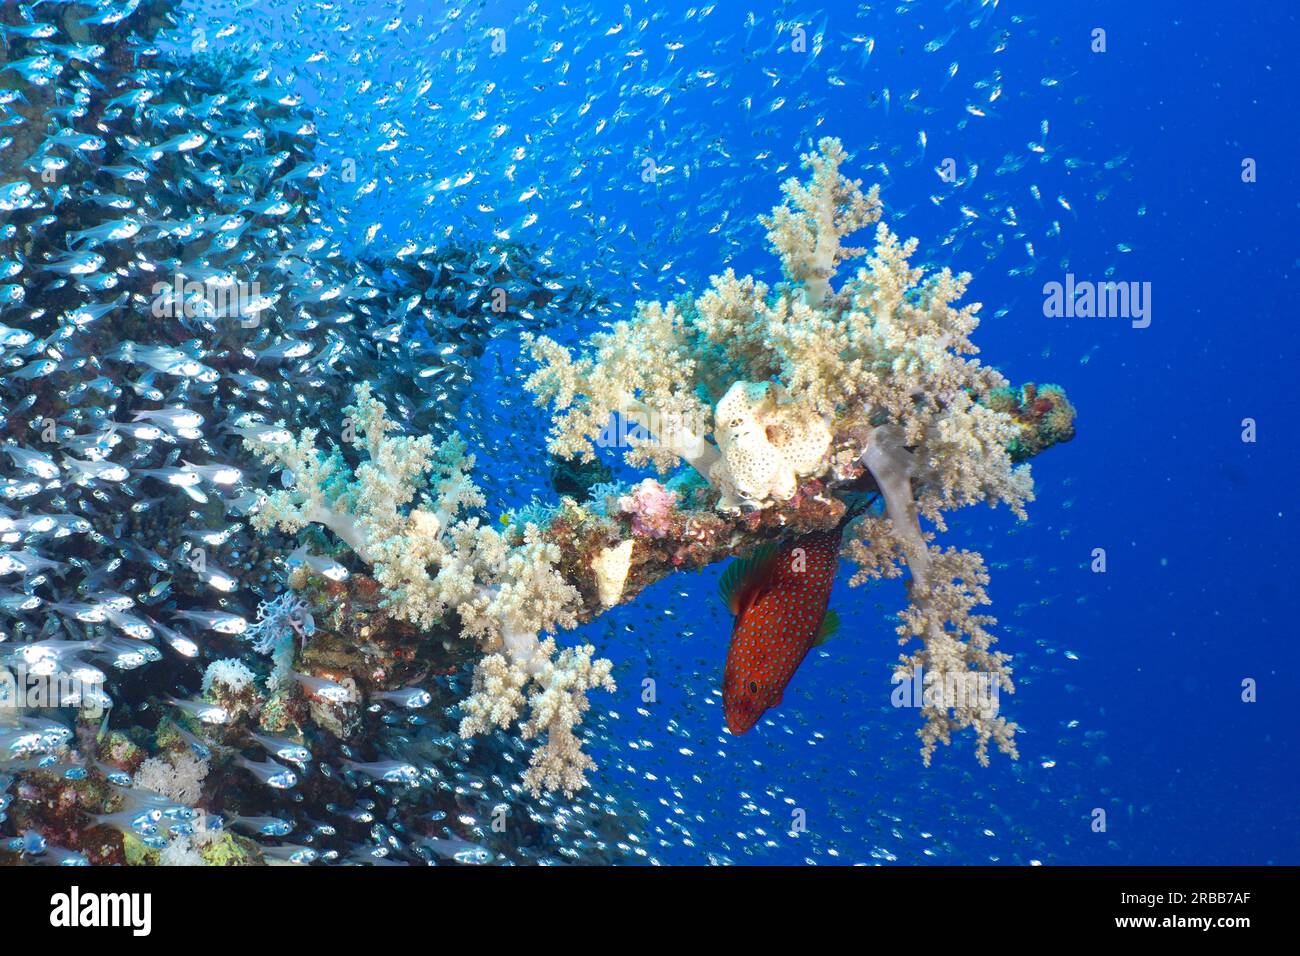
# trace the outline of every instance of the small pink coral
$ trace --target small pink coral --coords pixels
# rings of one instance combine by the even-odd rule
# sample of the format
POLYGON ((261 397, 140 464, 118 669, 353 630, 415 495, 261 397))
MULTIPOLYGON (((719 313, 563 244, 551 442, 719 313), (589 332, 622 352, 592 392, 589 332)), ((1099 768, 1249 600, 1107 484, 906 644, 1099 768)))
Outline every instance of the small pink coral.
POLYGON ((656 538, 665 537, 671 531, 671 514, 676 502, 677 495, 652 478, 647 478, 632 488, 630 494, 619 497, 618 506, 621 512, 632 515, 632 529, 634 534, 656 538))

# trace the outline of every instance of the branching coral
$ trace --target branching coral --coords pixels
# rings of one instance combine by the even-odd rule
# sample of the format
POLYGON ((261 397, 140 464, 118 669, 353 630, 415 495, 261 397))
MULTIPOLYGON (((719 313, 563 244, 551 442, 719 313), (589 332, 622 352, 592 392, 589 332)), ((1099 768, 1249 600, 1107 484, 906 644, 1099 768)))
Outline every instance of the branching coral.
MULTIPOLYGON (((995 693, 1014 693, 1009 655, 991 650, 995 639, 986 629, 997 622, 991 616, 971 613, 975 607, 989 603, 985 589, 989 578, 979 553, 923 545, 922 561, 905 558, 907 545, 900 541, 891 519, 868 514, 856 524, 845 546, 845 554, 859 567, 849 584, 900 576, 904 560, 912 567, 911 604, 901 615, 900 644, 906 645, 919 638, 923 646, 899 657, 895 670, 895 681, 909 680, 918 673, 942 686, 983 677, 995 693), (923 576, 918 577, 917 566, 924 567, 923 576)), ((972 728, 976 736, 976 758, 986 766, 988 743, 993 740, 1003 752, 1016 757, 1014 737, 1017 726, 997 714, 996 698, 972 694, 961 700, 944 702, 943 706, 927 701, 921 712, 925 722, 920 732, 923 762, 928 766, 938 743, 950 744, 952 731, 972 728)))
POLYGON ((513 724, 527 703, 530 717, 521 723, 521 734, 526 740, 545 735, 548 744, 534 752, 523 782, 533 793, 556 789, 571 795, 586 785, 585 772, 595 764, 583 751, 574 730, 589 707, 586 691, 600 687, 612 692, 615 688, 611 674, 612 664, 606 659, 593 659, 594 647, 567 648, 556 656, 554 640, 547 639, 538 646, 539 667, 534 671, 499 654, 487 655, 476 668, 472 695, 464 704, 465 717, 460 728, 464 737, 513 724), (525 689, 531 681, 534 691, 525 699, 525 689))
MULTIPOLYGON (((1033 491, 1024 459, 1072 435, 1074 411, 1058 388, 1011 390, 1001 375, 974 359, 978 304, 957 305, 971 277, 913 267, 916 240, 900 241, 882 221, 878 194, 843 176, 844 149, 828 138, 803 161, 811 178, 784 184, 785 203, 763 220, 785 277, 775 286, 727 271, 697 298, 638 305, 636 315, 588 338, 578 355, 547 337, 524 335, 525 349, 537 364, 525 386, 554 410, 547 446, 557 458, 594 461, 598 446, 619 445, 630 465, 678 472, 666 487, 650 479, 621 494, 606 488, 584 507, 567 498, 555 509, 532 508, 497 532, 474 513, 485 505, 463 442, 402 437, 365 384, 347 417, 358 465, 340 448, 319 451, 313 429, 282 445, 249 439, 249 448, 290 475, 289 486, 264 496, 256 524, 293 533, 314 521, 333 531, 371 566, 391 614, 437 634, 457 629, 482 649, 460 727, 465 737, 517 724, 523 738, 544 738, 523 778, 530 790, 576 791, 593 765, 576 733, 593 688, 613 688, 610 665, 586 646, 558 650, 551 635, 620 602, 659 576, 746 550, 786 530, 835 528, 846 510, 839 491, 877 492, 883 508, 858 518, 844 551, 859 567, 851 583, 910 574, 910 607, 902 614, 901 642, 921 645, 899 659, 898 672, 921 668, 942 680, 981 675, 1010 693, 1009 656, 992 651, 991 618, 973 612, 987 602, 982 558, 930 544, 951 510, 979 502, 1006 504, 1020 516, 1033 491), (848 236, 874 223, 872 249, 845 246, 848 236)), ((1014 725, 998 715, 995 702, 926 701, 921 739, 924 761, 958 729, 974 730, 978 760, 986 762, 989 742, 1015 756, 1014 725)))
POLYGON ((819 153, 803 156, 813 176, 806 186, 793 179, 785 185, 786 202, 764 221, 788 281, 772 290, 764 283, 727 272, 693 302, 642 303, 636 317, 590 339, 588 353, 577 357, 551 339, 525 337, 538 368, 525 383, 541 402, 551 402, 557 411, 549 442, 556 455, 590 457, 608 434, 611 414, 633 418, 648 434, 627 440, 629 464, 653 463, 662 472, 685 460, 722 493, 721 507, 764 506, 791 498, 798 477, 825 473, 832 435, 858 423, 894 424, 929 480, 920 512, 933 519, 941 510, 980 500, 1005 500, 1017 508, 1028 496, 1028 476, 1015 474, 1004 444, 1017 433, 1009 416, 977 403, 980 396, 1007 385, 1002 376, 971 358, 978 303, 956 308, 970 277, 945 270, 929 275, 909 263, 917 241, 900 242, 884 223, 877 224, 875 248, 853 275, 833 288, 838 267, 866 252, 841 245, 842 238, 880 218, 879 199, 839 172, 845 155, 837 140, 823 139, 819 153))
MULTIPOLYGON (((985 628, 997 622, 992 616, 971 613, 975 607, 989 604, 985 589, 989 579, 981 556, 973 551, 930 549, 930 582, 926 588, 914 587, 911 606, 903 612, 899 632, 902 644, 918 636, 924 647, 900 658, 895 675, 905 677, 920 670, 944 680, 980 674, 995 681, 997 690, 1014 693, 1008 655, 991 649, 994 639, 985 628)), ((1017 755, 1014 738, 1017 725, 998 715, 996 705, 972 699, 946 707, 927 704, 922 712, 926 722, 921 731, 923 761, 928 765, 937 743, 951 744, 951 731, 972 728, 976 735, 976 758, 986 766, 989 740, 1014 759, 1017 755)))
MULTIPOLYGON (((709 480, 722 511, 771 507, 793 499, 803 478, 840 478, 845 447, 869 475, 883 501, 884 513, 861 519, 846 552, 861 565, 853 581, 900 574, 899 561, 911 571, 908 634, 922 639, 923 649, 906 660, 940 675, 981 668, 1010 690, 1007 657, 989 652, 988 620, 968 613, 983 597, 983 567, 933 549, 920 521, 946 531, 944 513, 976 502, 1005 503, 1021 516, 1033 490, 1028 470, 1014 463, 1072 434, 1073 412, 1058 389, 1032 408, 1042 418, 1054 414, 1053 426, 1029 431, 1003 376, 979 363, 970 336, 978 324, 979 304, 958 305, 971 277, 944 269, 930 273, 911 264, 918 241, 901 241, 882 221, 878 190, 865 191, 840 171, 847 154, 835 139, 822 139, 818 151, 802 157, 810 178, 784 183, 785 202, 762 220, 786 279, 775 287, 727 271, 697 298, 639 305, 638 316, 588 340, 586 353, 577 356, 548 338, 529 338, 526 342, 539 366, 526 383, 539 399, 556 407, 549 445, 557 455, 592 457, 613 415, 634 418, 647 432, 627 443, 626 459, 634 466, 651 463, 663 472, 684 461, 709 480), (874 223, 876 240, 870 250, 845 246, 844 239, 874 223), (855 272, 837 282, 840 268, 855 260, 855 272)), ((958 727, 974 727, 981 761, 990 739, 1013 754, 1012 725, 993 715, 931 708, 921 733, 925 758, 958 727)))
POLYGON ((861 181, 849 181, 840 171, 840 166, 848 156, 837 139, 825 138, 819 142, 820 152, 802 156, 803 165, 812 173, 806 185, 793 176, 781 186, 787 200, 768 217, 760 217, 771 243, 780 257, 787 278, 803 285, 807 304, 815 309, 831 294, 830 280, 842 262, 860 255, 866 250, 841 246, 841 239, 880 219, 882 211, 876 186, 865 195, 860 191, 861 181))
POLYGON ((209 761, 200 759, 188 750, 181 750, 166 756, 150 757, 142 763, 134 778, 134 785, 141 789, 161 794, 180 803, 193 806, 201 796, 203 783, 209 771, 209 761))
POLYGON ((340 448, 326 453, 315 447, 316 431, 307 429, 298 440, 274 444, 250 437, 245 444, 265 461, 283 468, 291 477, 290 487, 263 495, 254 522, 263 531, 277 526, 290 534, 315 521, 336 532, 371 568, 392 614, 421 628, 433 628, 454 612, 464 636, 477 640, 486 655, 475 674, 475 695, 467 702, 462 731, 466 736, 521 720, 525 690, 531 715, 521 725, 525 737, 545 737, 526 780, 527 785, 577 789, 590 765, 571 729, 588 706, 584 692, 596 686, 612 687, 609 663, 569 649, 557 655, 555 643, 539 636, 576 625, 581 595, 557 570, 559 547, 543 539, 534 523, 510 540, 469 513, 486 502, 469 474, 474 462, 458 435, 435 447, 430 437, 401 437, 367 384, 361 383, 346 423, 362 461, 350 470, 340 448))
POLYGON ((524 383, 541 401, 550 400, 563 412, 547 442, 550 452, 560 457, 594 458, 593 442, 605 442, 614 412, 646 433, 642 437, 632 428, 626 428, 627 459, 636 466, 652 462, 662 473, 684 460, 706 477, 719 451, 704 438, 711 421, 711 408, 695 394, 696 357, 688 320, 673 302, 666 306, 642 304, 634 321, 617 322, 610 333, 597 333, 590 341, 596 355, 575 360, 565 348, 547 338, 524 334, 523 341, 542 366, 524 383))

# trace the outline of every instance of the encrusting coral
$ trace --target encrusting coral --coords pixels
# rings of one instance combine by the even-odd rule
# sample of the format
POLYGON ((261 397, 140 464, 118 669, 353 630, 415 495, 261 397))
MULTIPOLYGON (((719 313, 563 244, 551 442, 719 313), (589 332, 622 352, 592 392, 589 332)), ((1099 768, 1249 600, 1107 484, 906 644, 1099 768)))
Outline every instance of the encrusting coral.
MULTIPOLYGON (((248 447, 291 477, 288 487, 265 494, 255 524, 292 533, 313 522, 329 528, 371 567, 392 614, 420 628, 475 639, 482 651, 460 729, 465 736, 518 724, 523 738, 545 738, 524 777, 529 789, 575 792, 592 766, 575 733, 594 687, 613 689, 610 664, 587 646, 558 650, 552 635, 633 596, 651 580, 747 551, 779 534, 835 527, 845 512, 844 494, 875 493, 882 507, 859 516, 848 533, 844 553, 860 567, 852 583, 910 573, 910 607, 902 614, 901 641, 922 643, 896 665, 901 673, 918 667, 940 678, 985 674, 1010 693, 1009 656, 992 651, 991 618, 971 612, 985 597, 986 572, 978 554, 935 547, 921 520, 942 533, 945 512, 976 502, 1005 503, 1020 516, 1033 491, 1027 468, 1016 463, 1072 435, 1074 411, 1058 388, 1011 390, 1001 375, 974 359, 978 304, 957 305, 971 277, 944 269, 930 274, 909 264, 917 241, 902 242, 882 223, 879 197, 840 173, 847 154, 835 139, 822 139, 818 152, 802 157, 811 178, 784 184, 785 203, 763 220, 786 279, 774 287, 727 271, 697 298, 639 305, 635 316, 589 338, 579 356, 549 338, 525 335, 525 348, 538 365, 525 386, 555 410, 548 445, 553 456, 591 461, 619 424, 626 461, 667 473, 685 464, 694 469, 662 485, 648 480, 622 495, 580 505, 572 499, 497 531, 474 514, 484 506, 463 441, 402 437, 366 384, 359 385, 343 433, 361 461, 350 468, 342 449, 319 450, 314 429, 279 444, 249 438, 248 447), (872 250, 844 246, 845 237, 874 223, 872 250), (839 269, 852 261, 856 269, 837 283, 839 269)), ((921 735, 925 760, 958 729, 973 728, 981 763, 991 742, 1014 756, 1014 726, 986 705, 926 706, 921 735)))

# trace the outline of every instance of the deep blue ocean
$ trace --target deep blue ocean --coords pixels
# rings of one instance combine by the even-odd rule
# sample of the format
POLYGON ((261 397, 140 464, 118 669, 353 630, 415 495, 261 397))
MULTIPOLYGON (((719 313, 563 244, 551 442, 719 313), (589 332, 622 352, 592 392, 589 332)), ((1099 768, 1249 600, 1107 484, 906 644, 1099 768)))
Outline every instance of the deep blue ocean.
MULTIPOLYGON (((757 219, 780 201, 780 186, 819 137, 837 136, 849 153, 848 174, 880 185, 886 220, 899 235, 920 238, 916 262, 973 274, 967 300, 985 303, 974 342, 1011 381, 1060 384, 1078 411, 1076 437, 1032 460, 1036 499, 1023 523, 1006 509, 968 508, 950 515, 945 543, 983 552, 1000 650, 1014 655, 1017 689, 1002 711, 1021 726, 1018 761, 997 754, 982 768, 963 735, 921 765, 916 715, 891 705, 897 614, 908 602, 899 579, 850 590, 845 561, 831 597, 843 629, 804 661, 778 706, 740 738, 725 730, 720 689, 732 618, 716 596, 723 565, 671 576, 560 640, 591 643, 614 662, 617 693, 593 692, 588 728, 593 790, 638 819, 646 858, 669 864, 1300 864, 1300 746, 1294 703, 1300 696, 1300 589, 1287 548, 1300 539, 1297 422, 1300 100, 1300 16, 1292 4, 1249 0, 1232 5, 1166 0, 888 0, 881 2, 714 0, 493 0, 489 3, 350 0, 340 3, 188 3, 161 45, 251 53, 312 111, 329 173, 319 187, 330 233, 349 254, 383 256, 406 244, 517 240, 604 301, 578 323, 545 330, 572 347, 645 300, 701 291, 723 269, 780 280, 757 219), (1045 284, 1074 280, 1133 282, 1148 290, 1149 319, 1047 315, 1045 284)), ((524 389, 518 334, 506 326, 487 343, 461 416, 479 454, 476 475, 495 514, 554 497, 543 452, 550 415, 524 389)), ((609 457, 617 478, 641 475, 609 457)))
MULTIPOLYGON (((715 598, 718 569, 670 578, 578 633, 615 660, 620 687, 593 751, 600 784, 641 804, 664 862, 1227 864, 1300 862, 1295 733, 1297 588, 1286 548, 1297 536, 1295 399, 1297 242, 1295 12, 1283 4, 927 2, 782 4, 781 12, 720 0, 700 25, 686 27, 685 4, 587 4, 593 24, 563 84, 535 88, 551 38, 534 5, 495 3, 483 23, 501 23, 529 55, 478 62, 476 75, 512 91, 518 122, 547 135, 541 142, 586 144, 597 229, 580 229, 560 200, 530 204, 558 267, 587 276, 617 305, 696 288, 725 266, 772 275, 777 270, 752 219, 771 207, 800 150, 822 134, 840 136, 866 182, 881 182, 887 218, 900 234, 920 236, 923 260, 974 273, 971 297, 986 304, 977 344, 1012 380, 1061 383, 1079 411, 1078 437, 1032 462, 1038 495, 1025 524, 1005 512, 970 509, 954 517, 950 540, 985 553, 1002 649, 1014 653, 1020 688, 1006 709, 1022 727, 1020 760, 977 767, 964 740, 942 750, 929 770, 919 765, 912 717, 889 706, 894 614, 905 601, 898 582, 852 591, 838 581, 832 602, 847 627, 801 667, 782 706, 741 739, 723 731, 719 682, 731 621, 715 598), (1122 318, 1046 318, 1043 283, 1076 277, 1151 283, 1151 324, 1143 329, 1122 318), (595 114, 610 115, 611 70, 631 61, 630 78, 681 77, 706 69, 728 82, 679 93, 666 108, 651 97, 623 100, 628 116, 599 135, 572 108, 600 92, 595 114), (825 47, 811 65, 773 44, 778 20, 824 31, 825 47), (622 36, 601 37, 603 26, 645 18, 641 63, 611 55, 622 36), (690 179, 668 175, 648 191, 638 179, 639 157, 657 152, 658 166, 698 166, 690 179), (935 169, 946 156, 977 175, 951 195, 935 169), (657 703, 639 699, 645 677, 657 682, 657 703), (737 229, 709 234, 723 209, 737 229), (1242 182, 1244 159, 1256 160, 1257 182, 1242 182), (669 58, 664 46, 681 35, 692 42, 669 58), (1242 441, 1245 418, 1257 422, 1257 441, 1242 441), (806 815, 807 832, 790 833, 795 810, 806 815), (1105 52, 1092 51, 1093 29, 1105 29, 1105 52), (1244 680, 1257 683, 1257 701, 1242 702, 1244 680), (1093 571, 1096 548, 1106 551, 1105 573, 1093 571)), ((487 355, 475 399, 515 457, 481 463, 490 498, 517 505, 546 490, 536 450, 547 420, 522 397, 509 335, 487 355)), ((473 216, 435 201, 413 210, 409 188, 457 172, 457 141, 418 142, 422 125, 409 119, 404 155, 376 163, 378 243, 418 230, 473 229, 473 216), (415 145, 434 168, 408 166, 415 145)), ((446 38, 362 63, 400 76, 451 46, 446 38)), ((305 90, 346 92, 362 68, 335 61, 305 90)), ((339 156, 351 155, 368 120, 334 111, 339 156)), ((443 4, 379 4, 374 16, 439 19, 443 4)), ((595 327, 558 332, 574 343, 595 327)))

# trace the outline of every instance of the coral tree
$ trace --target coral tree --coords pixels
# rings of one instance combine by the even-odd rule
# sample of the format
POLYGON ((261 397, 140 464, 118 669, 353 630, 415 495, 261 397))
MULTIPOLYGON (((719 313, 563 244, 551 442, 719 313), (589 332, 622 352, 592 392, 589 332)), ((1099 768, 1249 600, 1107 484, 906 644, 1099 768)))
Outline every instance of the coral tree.
MULTIPOLYGON (((281 445, 249 440, 250 448, 293 478, 288 488, 267 494, 257 524, 294 533, 311 521, 329 527, 370 566, 393 614, 427 630, 460 632, 482 650, 460 730, 466 736, 519 722, 524 738, 545 737, 524 777, 529 789, 577 791, 592 765, 575 733, 594 687, 613 688, 610 665, 587 646, 559 650, 552 635, 602 611, 677 568, 703 566, 786 533, 834 527, 845 513, 844 494, 876 493, 882 506, 857 518, 846 537, 845 555, 859 566, 852 583, 909 574, 910 607, 901 615, 899 675, 919 667, 939 679, 979 673, 1012 692, 1008 655, 992 650, 991 617, 972 612, 986 602, 987 574, 979 554, 937 547, 921 521, 943 532, 946 512, 977 502, 1004 503, 1022 517, 1033 488, 1023 459, 1073 435, 1073 410, 1059 388, 1012 390, 1001 375, 972 357, 979 304, 958 305, 971 276, 911 266, 917 240, 900 241, 882 221, 878 194, 840 172, 847 153, 829 137, 802 160, 810 175, 784 183, 785 202, 762 220, 786 278, 774 286, 726 271, 699 297, 639 305, 635 316, 589 338, 578 356, 552 339, 525 334, 525 347, 537 365, 525 386, 554 411, 548 450, 560 459, 594 460, 615 422, 630 423, 624 457, 633 466, 652 465, 663 475, 689 464, 664 487, 648 482, 579 504, 571 499, 497 532, 474 513, 485 505, 461 440, 399 437, 381 404, 362 383, 348 414, 359 464, 350 467, 342 450, 319 451, 312 429, 281 445), (845 246, 845 237, 874 224, 872 249, 845 246)), ((958 729, 974 730, 978 760, 986 764, 989 742, 1015 757, 1015 726, 986 705, 941 704, 927 704, 920 734, 924 761, 958 729)))

